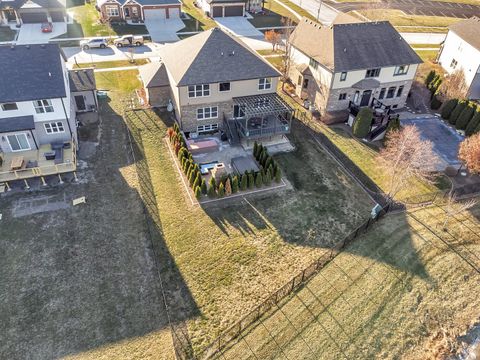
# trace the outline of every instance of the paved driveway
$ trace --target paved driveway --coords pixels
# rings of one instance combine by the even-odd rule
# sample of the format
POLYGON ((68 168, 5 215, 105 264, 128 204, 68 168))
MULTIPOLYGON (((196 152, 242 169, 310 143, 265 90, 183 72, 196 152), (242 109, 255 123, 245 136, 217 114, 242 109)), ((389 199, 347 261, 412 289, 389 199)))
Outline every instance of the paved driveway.
POLYGON ((242 37, 246 37, 259 39, 263 39, 264 37, 263 33, 258 30, 244 17, 237 16, 239 17, 231 17, 215 18, 215 20, 219 25, 221 27, 233 33, 238 36, 242 37))
POLYGON ((458 154, 459 144, 463 141, 464 137, 460 135, 452 128, 446 124, 440 119, 436 117, 432 117, 428 118, 405 119, 400 121, 402 125, 414 125, 419 129, 422 139, 431 141, 433 145, 433 149, 440 159, 440 163, 436 166, 438 170, 443 171, 446 166, 460 166, 460 162, 458 159, 458 154))
POLYGON ((62 22, 54 22, 53 25, 53 31, 50 33, 41 33, 41 23, 29 24, 23 24, 20 29, 16 43, 19 44, 32 44, 47 43, 50 39, 61 35, 67 32, 67 27, 66 23, 62 22))
POLYGON ((165 42, 174 42, 180 40, 176 34, 177 32, 185 27, 185 25, 181 19, 177 18, 167 19, 162 20, 158 19, 152 20, 145 20, 145 24, 151 37, 152 41, 164 43, 165 42))

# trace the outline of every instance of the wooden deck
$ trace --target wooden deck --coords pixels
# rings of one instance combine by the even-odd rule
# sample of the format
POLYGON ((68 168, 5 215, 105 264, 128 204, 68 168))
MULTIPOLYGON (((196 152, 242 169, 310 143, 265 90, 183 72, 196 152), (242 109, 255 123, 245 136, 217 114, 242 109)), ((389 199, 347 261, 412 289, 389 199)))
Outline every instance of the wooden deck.
POLYGON ((46 176, 72 172, 76 171, 76 165, 77 161, 74 141, 70 141, 70 148, 64 149, 62 159, 55 164, 55 160, 46 160, 44 153, 52 150, 49 144, 40 146, 40 150, 33 150, 8 153, 0 153, 3 162, 0 166, 0 183, 12 181, 46 176))

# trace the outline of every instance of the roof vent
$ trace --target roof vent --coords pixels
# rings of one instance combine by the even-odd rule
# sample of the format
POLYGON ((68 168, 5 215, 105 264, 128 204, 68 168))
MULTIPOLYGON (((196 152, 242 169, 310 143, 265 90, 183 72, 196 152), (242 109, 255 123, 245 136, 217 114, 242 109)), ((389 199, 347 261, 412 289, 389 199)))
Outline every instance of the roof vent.
POLYGON ((41 46, 40 44, 41 48, 45 48, 45 44, 41 44, 41 46))
POLYGON ((25 45, 26 49, 30 49, 30 45, 26 45, 26 47, 25 45))
POLYGON ((345 49, 342 51, 347 52, 347 48, 343 48, 345 49))
POLYGON ((224 56, 224 52, 222 50, 221 55, 222 56, 224 56))
POLYGON ((15 49, 15 45, 13 44, 9 47, 13 50, 15 49))
POLYGON ((48 72, 48 75, 51 79, 52 75, 51 72, 48 72))

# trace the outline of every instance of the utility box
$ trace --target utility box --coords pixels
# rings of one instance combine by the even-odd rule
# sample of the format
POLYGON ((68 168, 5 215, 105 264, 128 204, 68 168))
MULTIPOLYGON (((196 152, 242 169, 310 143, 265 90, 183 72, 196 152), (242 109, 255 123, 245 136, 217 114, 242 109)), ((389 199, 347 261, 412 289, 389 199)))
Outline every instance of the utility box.
POLYGON ((372 208, 371 213, 371 215, 372 219, 376 219, 380 213, 383 209, 381 205, 377 204, 372 208))

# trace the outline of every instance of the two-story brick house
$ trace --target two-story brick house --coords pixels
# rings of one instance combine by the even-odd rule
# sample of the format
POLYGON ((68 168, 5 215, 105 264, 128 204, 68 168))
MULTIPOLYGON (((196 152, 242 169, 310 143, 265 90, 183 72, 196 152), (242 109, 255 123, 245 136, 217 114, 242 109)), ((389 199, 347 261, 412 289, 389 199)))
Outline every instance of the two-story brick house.
POLYGON ((360 106, 370 106, 375 99, 383 103, 385 107, 396 109, 404 106, 418 67, 422 60, 388 21, 376 22, 360 22, 352 17, 342 16, 330 26, 324 26, 307 19, 302 19, 290 37, 291 55, 290 77, 296 86, 297 95, 314 103, 328 121, 345 121, 350 102, 360 106))
POLYGON ((36 45, 0 46, 0 56, 2 67, 2 79, 0 90, 0 182, 22 178, 35 177, 73 171, 75 170, 75 153, 77 141, 77 131, 75 117, 75 103, 70 91, 69 76, 63 53, 57 44, 40 44, 36 45))
POLYGON ((292 111, 283 101, 276 92, 280 73, 245 44, 230 34, 218 28, 214 28, 173 44, 168 44, 161 49, 161 56, 169 81, 171 92, 171 100, 181 129, 187 134, 201 134, 227 127, 240 137, 249 139, 276 135, 289 132, 292 111))

